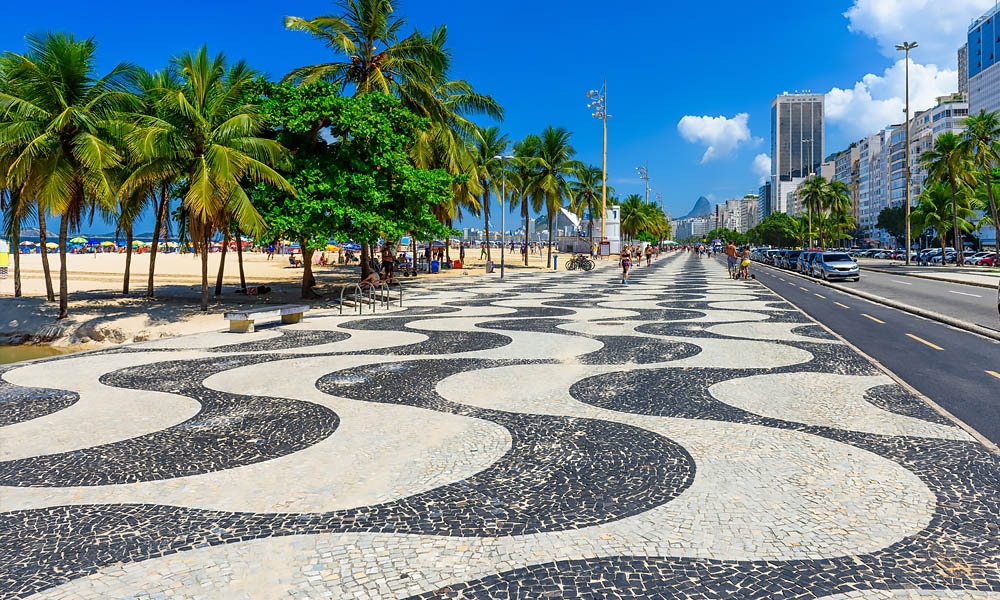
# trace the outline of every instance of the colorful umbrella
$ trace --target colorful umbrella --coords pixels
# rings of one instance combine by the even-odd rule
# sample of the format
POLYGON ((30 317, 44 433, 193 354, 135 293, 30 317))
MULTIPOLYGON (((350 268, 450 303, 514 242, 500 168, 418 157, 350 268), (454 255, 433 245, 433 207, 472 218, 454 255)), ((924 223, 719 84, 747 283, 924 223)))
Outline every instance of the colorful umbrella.
POLYGON ((88 243, 88 239, 81 237, 75 237, 71 239, 70 238, 70 243, 77 244, 84 244, 88 243))
POLYGON ((107 241, 107 240, 100 243, 101 246, 109 247, 110 246, 115 246, 115 243, 111 241, 107 241))
POLYGON ((33 246, 38 245, 34 242, 30 241, 24 241, 19 244, 22 246, 33 246))
POLYGON ((55 249, 59 247, 60 246, 56 243, 52 242, 48 242, 45 246, 49 249, 55 249))

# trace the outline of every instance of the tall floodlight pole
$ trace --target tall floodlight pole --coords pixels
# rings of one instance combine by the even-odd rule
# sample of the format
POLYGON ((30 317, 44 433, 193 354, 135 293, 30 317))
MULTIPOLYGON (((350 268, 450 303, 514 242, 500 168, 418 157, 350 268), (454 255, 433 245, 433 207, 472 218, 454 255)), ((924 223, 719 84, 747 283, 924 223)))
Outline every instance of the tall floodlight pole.
MULTIPOLYGON (((905 111, 906 115, 905 126, 905 207, 905 263, 908 267, 911 263, 910 257, 912 244, 911 237, 910 211, 911 207, 910 193, 911 180, 910 147, 910 115, 909 92, 909 51, 918 47, 918 42, 906 42, 896 46, 896 50, 905 52, 905 111)), ((960 240, 956 242, 956 246, 960 245, 960 240)))
POLYGON ((592 90, 588 92, 587 96, 592 102, 587 106, 593 110, 592 116, 603 121, 603 149, 602 168, 601 239, 603 243, 606 236, 606 229, 605 225, 607 212, 606 208, 607 198, 607 119, 611 117, 607 114, 606 97, 606 79, 601 90, 592 90))
POLYGON ((505 210, 504 203, 505 199, 506 173, 506 169, 504 165, 504 161, 514 159, 514 157, 509 155, 496 155, 493 160, 499 160, 501 164, 502 178, 502 187, 500 200, 501 210, 501 250, 500 275, 501 281, 504 277, 505 263, 505 210))
POLYGON ((645 203, 648 204, 649 200, 649 194, 650 190, 649 185, 649 180, 648 161, 643 165, 637 167, 640 179, 644 180, 645 184, 645 203))

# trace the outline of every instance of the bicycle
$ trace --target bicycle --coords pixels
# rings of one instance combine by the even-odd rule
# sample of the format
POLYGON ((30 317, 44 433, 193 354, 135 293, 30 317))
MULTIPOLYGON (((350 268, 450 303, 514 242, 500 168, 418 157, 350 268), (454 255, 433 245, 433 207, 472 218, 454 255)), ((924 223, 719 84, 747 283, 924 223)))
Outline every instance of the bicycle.
POLYGON ((567 262, 566 269, 571 271, 579 268, 585 271, 590 271, 597 265, 594 261, 584 255, 580 254, 575 256, 567 262))

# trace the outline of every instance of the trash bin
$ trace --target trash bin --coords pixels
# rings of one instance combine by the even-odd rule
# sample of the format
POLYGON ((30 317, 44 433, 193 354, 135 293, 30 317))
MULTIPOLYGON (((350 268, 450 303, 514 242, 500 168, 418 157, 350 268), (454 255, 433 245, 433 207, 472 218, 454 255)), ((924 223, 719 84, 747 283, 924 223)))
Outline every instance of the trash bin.
POLYGON ((557 270, 558 268, 558 254, 553 254, 552 257, 552 266, 553 270, 557 270))
POLYGON ((440 261, 436 260, 432 260, 430 264, 430 272, 433 273, 439 273, 440 269, 440 261))

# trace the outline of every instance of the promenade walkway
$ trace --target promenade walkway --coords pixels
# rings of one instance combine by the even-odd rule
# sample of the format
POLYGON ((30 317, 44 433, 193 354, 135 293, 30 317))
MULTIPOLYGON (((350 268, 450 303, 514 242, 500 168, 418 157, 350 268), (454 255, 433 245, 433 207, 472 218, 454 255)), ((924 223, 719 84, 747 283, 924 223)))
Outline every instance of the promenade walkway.
POLYGON ((0 598, 73 599, 144 598, 653 598, 1000 599, 1000 459, 833 335, 756 282, 731 281, 717 262, 677 252, 633 273, 628 286, 619 285, 613 271, 538 273, 460 287, 440 284, 391 314, 312 317, 297 325, 261 329, 252 334, 210 333, 0 368, 0 598))

